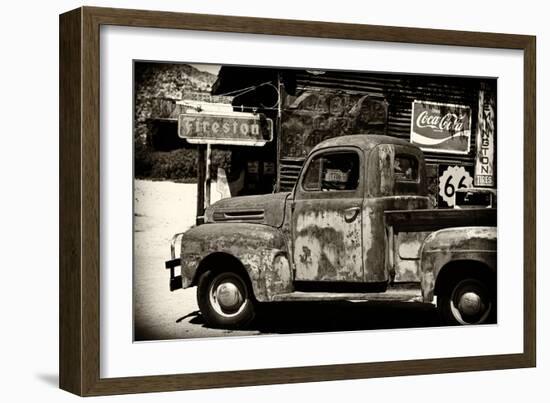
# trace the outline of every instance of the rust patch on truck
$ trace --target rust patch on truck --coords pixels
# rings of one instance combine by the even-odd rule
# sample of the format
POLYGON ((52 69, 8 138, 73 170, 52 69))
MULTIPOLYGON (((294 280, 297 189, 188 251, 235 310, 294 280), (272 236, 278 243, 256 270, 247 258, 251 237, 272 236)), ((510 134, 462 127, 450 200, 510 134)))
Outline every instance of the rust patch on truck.
POLYGON ((274 296, 277 291, 287 289, 292 280, 292 273, 289 260, 286 254, 280 253, 273 258, 272 269, 266 271, 265 281, 266 287, 266 293, 270 299, 274 296))
POLYGON ((428 234, 420 232, 402 232, 397 234, 397 243, 398 247, 397 250, 398 254, 401 259, 419 259, 420 255, 420 249, 424 240, 428 234))
POLYGON ((394 281, 399 282, 419 282, 421 277, 420 268, 420 253, 424 240, 431 232, 401 232, 396 235, 395 246, 396 244, 395 257, 395 276, 394 281))
POLYGON ((311 251, 310 248, 304 245, 302 248, 303 253, 300 255, 299 256, 300 262, 305 265, 311 265, 312 263, 311 251))
POLYGON ((382 144, 377 147, 378 151, 379 170, 380 174, 379 190, 381 195, 392 195, 394 188, 393 165, 395 154, 394 146, 391 144, 382 144))
POLYGON ((379 207, 366 201, 363 212, 364 216, 363 233, 363 251, 365 263, 365 282, 379 282, 387 280, 387 274, 384 267, 385 257, 385 248, 380 248, 380 240, 384 245, 384 227, 380 221, 380 217, 383 212, 379 207))
POLYGON ((300 263, 300 280, 331 281, 362 281, 361 242, 361 225, 350 225, 341 210, 309 210, 298 217, 297 227, 299 231, 295 233, 294 254, 295 261, 300 263))

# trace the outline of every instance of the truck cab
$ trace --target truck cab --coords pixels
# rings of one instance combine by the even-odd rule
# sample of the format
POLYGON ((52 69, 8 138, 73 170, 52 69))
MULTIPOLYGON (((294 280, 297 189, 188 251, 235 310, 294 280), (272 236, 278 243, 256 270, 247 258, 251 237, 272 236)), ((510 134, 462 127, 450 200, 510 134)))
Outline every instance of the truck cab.
POLYGON ((477 324, 492 321, 496 308, 496 209, 430 210, 424 156, 419 148, 405 141, 381 135, 349 135, 326 140, 315 147, 307 158, 292 192, 222 199, 205 210, 205 223, 175 236, 172 242, 172 258, 165 263, 170 271, 170 290, 197 286, 198 303, 207 324, 216 327, 240 327, 254 319, 257 304, 275 301, 355 299, 376 300, 419 300, 429 303, 436 303, 447 324, 477 324), (180 266, 180 275, 174 272, 180 266))
POLYGON ((307 160, 293 192, 289 224, 291 229, 292 261, 295 271, 295 281, 342 282, 370 285, 366 289, 384 286, 397 275, 387 263, 386 233, 383 213, 388 210, 427 209, 430 203, 427 193, 425 165, 421 151, 407 142, 380 136, 343 136, 323 142, 312 151, 307 160))

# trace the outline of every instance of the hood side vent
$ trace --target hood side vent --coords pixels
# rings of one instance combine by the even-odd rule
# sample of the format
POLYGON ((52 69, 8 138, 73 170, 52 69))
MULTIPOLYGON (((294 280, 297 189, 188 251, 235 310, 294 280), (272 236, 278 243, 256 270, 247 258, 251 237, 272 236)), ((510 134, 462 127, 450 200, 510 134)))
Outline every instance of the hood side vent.
POLYGON ((213 212, 213 220, 216 221, 264 221, 264 210, 240 210, 222 211, 218 210, 213 212))

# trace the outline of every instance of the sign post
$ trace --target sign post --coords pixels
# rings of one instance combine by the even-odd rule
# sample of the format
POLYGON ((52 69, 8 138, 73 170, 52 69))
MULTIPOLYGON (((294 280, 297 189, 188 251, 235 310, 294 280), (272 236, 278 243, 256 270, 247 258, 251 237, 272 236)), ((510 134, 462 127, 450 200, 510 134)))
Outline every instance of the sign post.
POLYGON ((197 220, 196 225, 200 224, 203 216, 204 216, 205 202, 205 177, 206 171, 205 156, 205 145, 197 145, 197 220))
POLYGON ((206 147, 206 161, 205 166, 206 164, 205 183, 205 205, 208 206, 211 204, 211 177, 210 173, 211 159, 211 144, 207 144, 206 147))

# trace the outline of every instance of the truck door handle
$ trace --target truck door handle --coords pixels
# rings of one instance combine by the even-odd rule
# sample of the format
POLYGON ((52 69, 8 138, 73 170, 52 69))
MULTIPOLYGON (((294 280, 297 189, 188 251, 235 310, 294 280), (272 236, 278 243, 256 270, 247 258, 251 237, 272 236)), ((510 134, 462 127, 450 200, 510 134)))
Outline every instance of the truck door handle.
POLYGON ((344 210, 344 218, 346 222, 350 222, 354 221, 359 214, 358 213, 360 212, 361 208, 359 207, 351 207, 344 210))

